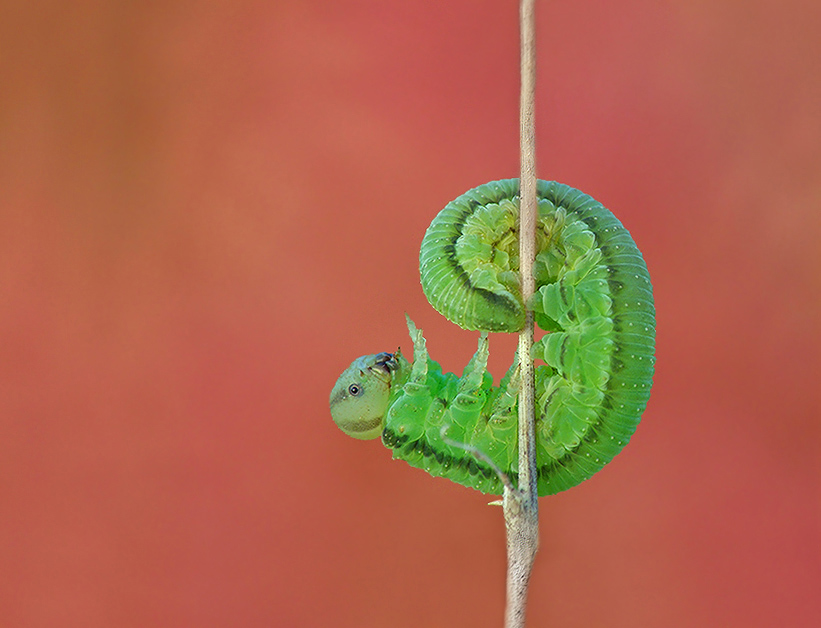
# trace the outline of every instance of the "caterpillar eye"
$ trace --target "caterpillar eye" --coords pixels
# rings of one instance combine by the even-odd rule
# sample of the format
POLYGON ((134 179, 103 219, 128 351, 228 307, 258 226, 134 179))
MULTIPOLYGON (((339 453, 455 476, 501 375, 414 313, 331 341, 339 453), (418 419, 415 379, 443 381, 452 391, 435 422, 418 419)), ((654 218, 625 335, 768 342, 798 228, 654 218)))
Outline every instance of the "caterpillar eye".
POLYGON ((362 387, 356 384, 352 384, 348 387, 348 391, 350 395, 355 396, 359 396, 363 391, 362 387))

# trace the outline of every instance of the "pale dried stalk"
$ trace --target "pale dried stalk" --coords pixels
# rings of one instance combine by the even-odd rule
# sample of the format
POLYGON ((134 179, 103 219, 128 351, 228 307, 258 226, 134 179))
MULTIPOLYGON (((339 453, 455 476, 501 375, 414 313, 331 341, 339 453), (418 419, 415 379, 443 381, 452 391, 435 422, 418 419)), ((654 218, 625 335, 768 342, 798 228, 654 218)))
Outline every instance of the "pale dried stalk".
MULTIPOLYGON (((538 546, 538 503, 535 442, 535 402, 534 367, 531 352, 534 340, 533 312, 528 308, 525 329, 520 333, 518 346, 521 375, 521 387, 519 397, 519 488, 515 491, 505 488, 503 501, 507 535, 507 552, 508 558, 506 628, 524 628, 528 586, 538 546)), ((535 229, 537 214, 534 111, 535 105, 535 37, 534 0, 520 0, 521 56, 520 139, 521 163, 520 188, 520 268, 523 300, 526 305, 530 302, 535 286, 532 270, 535 256, 535 229)))

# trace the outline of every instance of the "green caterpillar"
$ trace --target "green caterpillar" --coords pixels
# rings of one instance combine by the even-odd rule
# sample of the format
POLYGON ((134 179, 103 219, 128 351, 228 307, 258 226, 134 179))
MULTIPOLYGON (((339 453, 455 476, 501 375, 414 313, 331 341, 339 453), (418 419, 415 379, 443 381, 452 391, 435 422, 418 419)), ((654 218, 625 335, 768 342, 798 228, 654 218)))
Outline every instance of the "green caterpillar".
MULTIPOLYGON (((592 476, 622 450, 634 432, 649 398, 654 368, 655 314, 651 283, 645 262, 629 233, 612 213, 588 195, 560 183, 539 181, 537 189, 539 215, 534 273, 537 290, 531 305, 537 325, 547 333, 534 345, 533 357, 546 363, 536 365, 536 415, 538 490, 540 496, 567 490, 592 476)), ((400 352, 369 355, 355 360, 332 388, 330 403, 332 418, 345 433, 364 440, 381 436, 384 444, 409 464, 488 494, 502 494, 503 485, 494 468, 460 444, 481 452, 516 483, 518 452, 517 408, 518 370, 515 362, 496 388, 486 369, 488 353, 487 333, 481 333, 478 349, 460 377, 443 371, 428 355, 424 337, 408 317, 408 325, 414 348, 412 364, 400 352)), ((516 332, 524 327, 525 309, 518 286, 518 179, 509 179, 480 185, 448 204, 431 223, 421 245, 420 270, 423 289, 430 303, 450 320, 469 330, 516 332)))

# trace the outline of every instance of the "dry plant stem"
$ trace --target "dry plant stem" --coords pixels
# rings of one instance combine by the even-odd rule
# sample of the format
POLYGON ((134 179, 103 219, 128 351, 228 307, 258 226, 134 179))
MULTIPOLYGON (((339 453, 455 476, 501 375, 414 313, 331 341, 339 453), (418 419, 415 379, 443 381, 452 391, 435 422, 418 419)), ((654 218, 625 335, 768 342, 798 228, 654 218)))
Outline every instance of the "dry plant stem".
MULTIPOLYGON (((519 401, 519 489, 514 491, 505 487, 503 504, 507 535, 507 552, 508 558, 506 628, 523 628, 525 624, 525 612, 528 586, 538 546, 538 503, 535 442, 535 418, 534 367, 531 352, 534 340, 533 312, 528 309, 525 329, 520 333, 518 346, 521 378, 519 401)), ((535 284, 532 271, 535 255, 535 228, 537 215, 534 106, 535 100, 535 39, 534 0, 520 0, 521 56, 520 140, 521 160, 520 191, 520 268, 523 300, 527 305, 533 296, 535 284)))

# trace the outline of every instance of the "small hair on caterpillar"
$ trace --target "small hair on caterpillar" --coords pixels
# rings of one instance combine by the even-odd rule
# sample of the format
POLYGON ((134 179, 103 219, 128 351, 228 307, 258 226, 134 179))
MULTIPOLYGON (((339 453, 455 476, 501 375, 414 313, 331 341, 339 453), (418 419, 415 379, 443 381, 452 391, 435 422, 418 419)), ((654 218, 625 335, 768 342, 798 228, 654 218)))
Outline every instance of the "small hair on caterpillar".
MULTIPOLYGON (((536 415, 538 490, 542 496, 571 488, 596 473, 624 447, 634 432, 649 399, 655 360, 655 314, 650 277, 645 263, 631 236, 612 213, 588 195, 561 183, 538 181, 537 251, 534 269, 537 291, 529 305, 544 336, 534 344, 533 357, 546 363, 536 365, 536 415)), ((359 439, 380 437, 395 456, 418 468, 487 493, 502 494, 501 474, 516 482, 518 453, 516 363, 495 388, 487 368, 487 334, 481 334, 477 351, 460 376, 444 372, 428 355, 424 336, 408 317, 408 328, 414 347, 412 363, 401 355, 384 353, 358 358, 340 377, 330 396, 331 414, 342 430, 359 439)), ((420 272, 423 291, 434 308, 464 329, 515 333, 524 326, 525 311, 518 285, 518 179, 485 183, 449 203, 431 222, 420 249, 420 272)))

